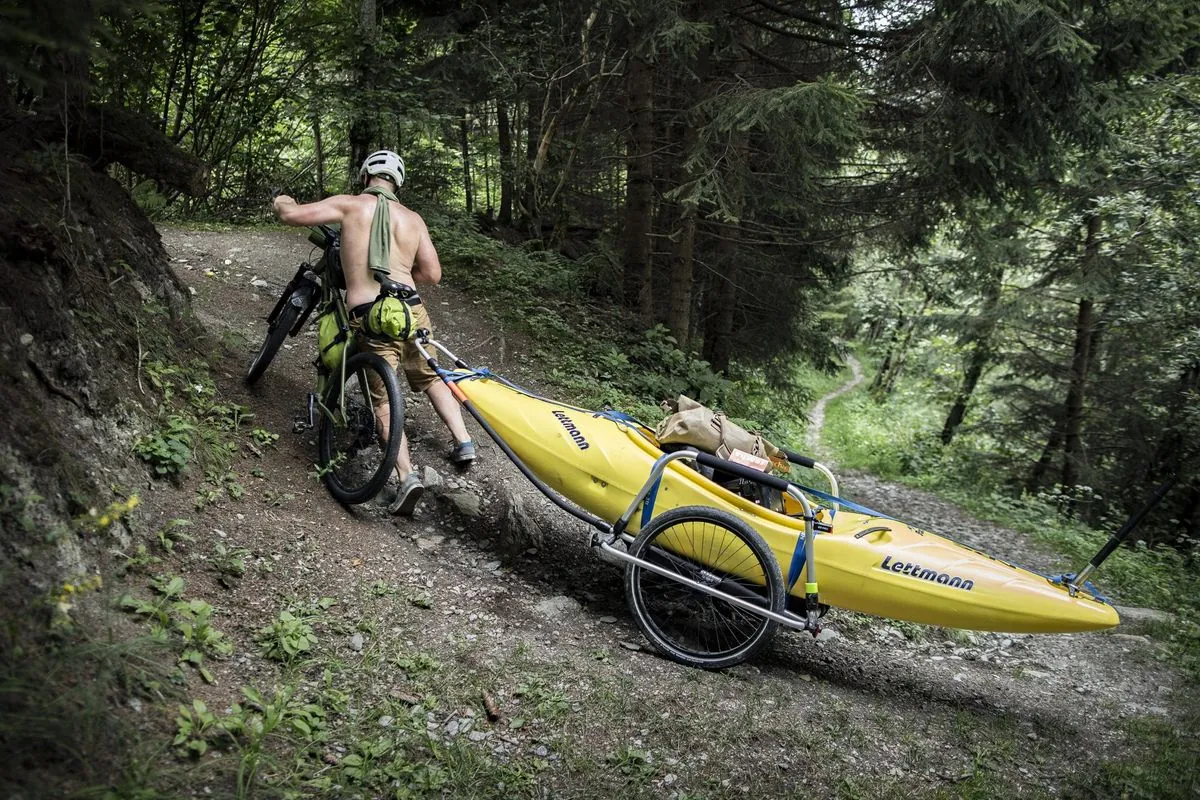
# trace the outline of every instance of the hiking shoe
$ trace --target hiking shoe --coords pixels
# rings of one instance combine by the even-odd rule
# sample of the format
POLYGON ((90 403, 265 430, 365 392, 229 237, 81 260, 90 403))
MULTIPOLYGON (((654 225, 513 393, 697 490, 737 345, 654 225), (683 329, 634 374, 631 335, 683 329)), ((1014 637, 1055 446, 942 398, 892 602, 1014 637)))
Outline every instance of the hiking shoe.
POLYGON ((472 441, 468 441, 461 443, 455 445, 450 454, 450 460, 457 465, 467 465, 474 461, 476 457, 475 447, 472 441))
POLYGON ((395 515, 411 516, 424 491, 424 486, 415 471, 404 478, 399 487, 395 498, 388 508, 389 513, 395 515))

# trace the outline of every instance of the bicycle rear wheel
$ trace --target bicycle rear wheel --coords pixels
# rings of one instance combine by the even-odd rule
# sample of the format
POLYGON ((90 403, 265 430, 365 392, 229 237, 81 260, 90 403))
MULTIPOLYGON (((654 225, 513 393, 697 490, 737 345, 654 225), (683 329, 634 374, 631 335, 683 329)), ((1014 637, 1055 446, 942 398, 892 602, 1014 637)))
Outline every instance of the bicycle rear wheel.
POLYGON ((278 350, 298 319, 302 309, 291 302, 291 297, 284 306, 269 327, 266 338, 259 351, 249 366, 244 380, 247 385, 252 385, 258 380, 272 362, 278 350))
POLYGON ((710 669, 727 668, 748 659, 768 643, 779 623, 734 603, 685 584, 671 576, 681 577, 741 599, 760 609, 781 612, 785 603, 784 581, 773 554, 759 534, 741 519, 721 510, 700 506, 690 506, 669 510, 645 526, 630 547, 629 554, 665 570, 666 576, 631 562, 626 566, 625 583, 627 601, 643 634, 667 656, 685 665, 710 669))
POLYGON ((345 364, 345 383, 339 384, 335 375, 325 395, 326 412, 321 415, 318 458, 325 484, 335 499, 346 504, 358 504, 370 500, 382 489, 394 467, 403 428, 404 400, 394 371, 382 357, 375 353, 361 352, 351 356, 345 364), (386 403, 391 413, 381 424, 374 410, 386 403))

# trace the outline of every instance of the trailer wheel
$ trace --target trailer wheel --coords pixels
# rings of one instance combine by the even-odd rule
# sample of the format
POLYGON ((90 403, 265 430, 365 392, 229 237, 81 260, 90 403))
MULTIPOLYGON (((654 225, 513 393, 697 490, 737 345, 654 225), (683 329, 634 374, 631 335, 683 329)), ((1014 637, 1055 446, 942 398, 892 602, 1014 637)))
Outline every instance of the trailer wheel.
POLYGON ((691 506, 668 510, 644 527, 630 547, 629 554, 661 569, 661 573, 633 562, 627 564, 625 578, 626 599, 645 637, 670 658, 686 665, 708 669, 721 669, 746 661, 768 643, 779 623, 742 606, 684 583, 683 578, 740 599, 754 607, 781 613, 785 606, 784 581, 776 560, 761 536, 746 523, 730 513, 704 506, 691 506))

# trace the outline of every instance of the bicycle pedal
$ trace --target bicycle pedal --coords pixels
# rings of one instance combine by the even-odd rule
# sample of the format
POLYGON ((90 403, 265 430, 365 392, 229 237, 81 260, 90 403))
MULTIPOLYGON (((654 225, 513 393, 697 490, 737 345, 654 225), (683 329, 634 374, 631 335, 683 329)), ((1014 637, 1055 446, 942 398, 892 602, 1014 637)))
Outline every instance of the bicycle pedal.
POLYGON ((293 425, 293 433, 299 434, 311 429, 314 426, 302 419, 295 419, 293 425))

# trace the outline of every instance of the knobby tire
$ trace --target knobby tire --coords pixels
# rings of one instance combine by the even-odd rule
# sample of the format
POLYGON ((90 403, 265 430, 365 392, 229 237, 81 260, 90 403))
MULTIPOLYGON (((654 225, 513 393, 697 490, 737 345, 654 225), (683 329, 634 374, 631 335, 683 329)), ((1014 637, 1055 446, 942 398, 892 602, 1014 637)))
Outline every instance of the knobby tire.
POLYGON ((295 325, 302 310, 291 303, 290 298, 269 328, 264 342, 258 353, 249 366, 245 379, 246 385, 252 385, 257 381, 270 365, 283 342, 295 325))
MULTIPOLYGON (((318 457, 325 484, 333 497, 341 503, 351 505, 367 502, 377 495, 386 483, 394 467, 400 444, 405 409, 404 398, 395 372, 380 355, 369 352, 359 352, 350 357, 345 364, 345 382, 342 388, 349 425, 342 425, 326 413, 321 416, 318 457), (367 401, 367 375, 374 372, 381 379, 391 412, 385 441, 367 401)), ((325 407, 335 414, 339 388, 335 375, 326 396, 325 407)))

